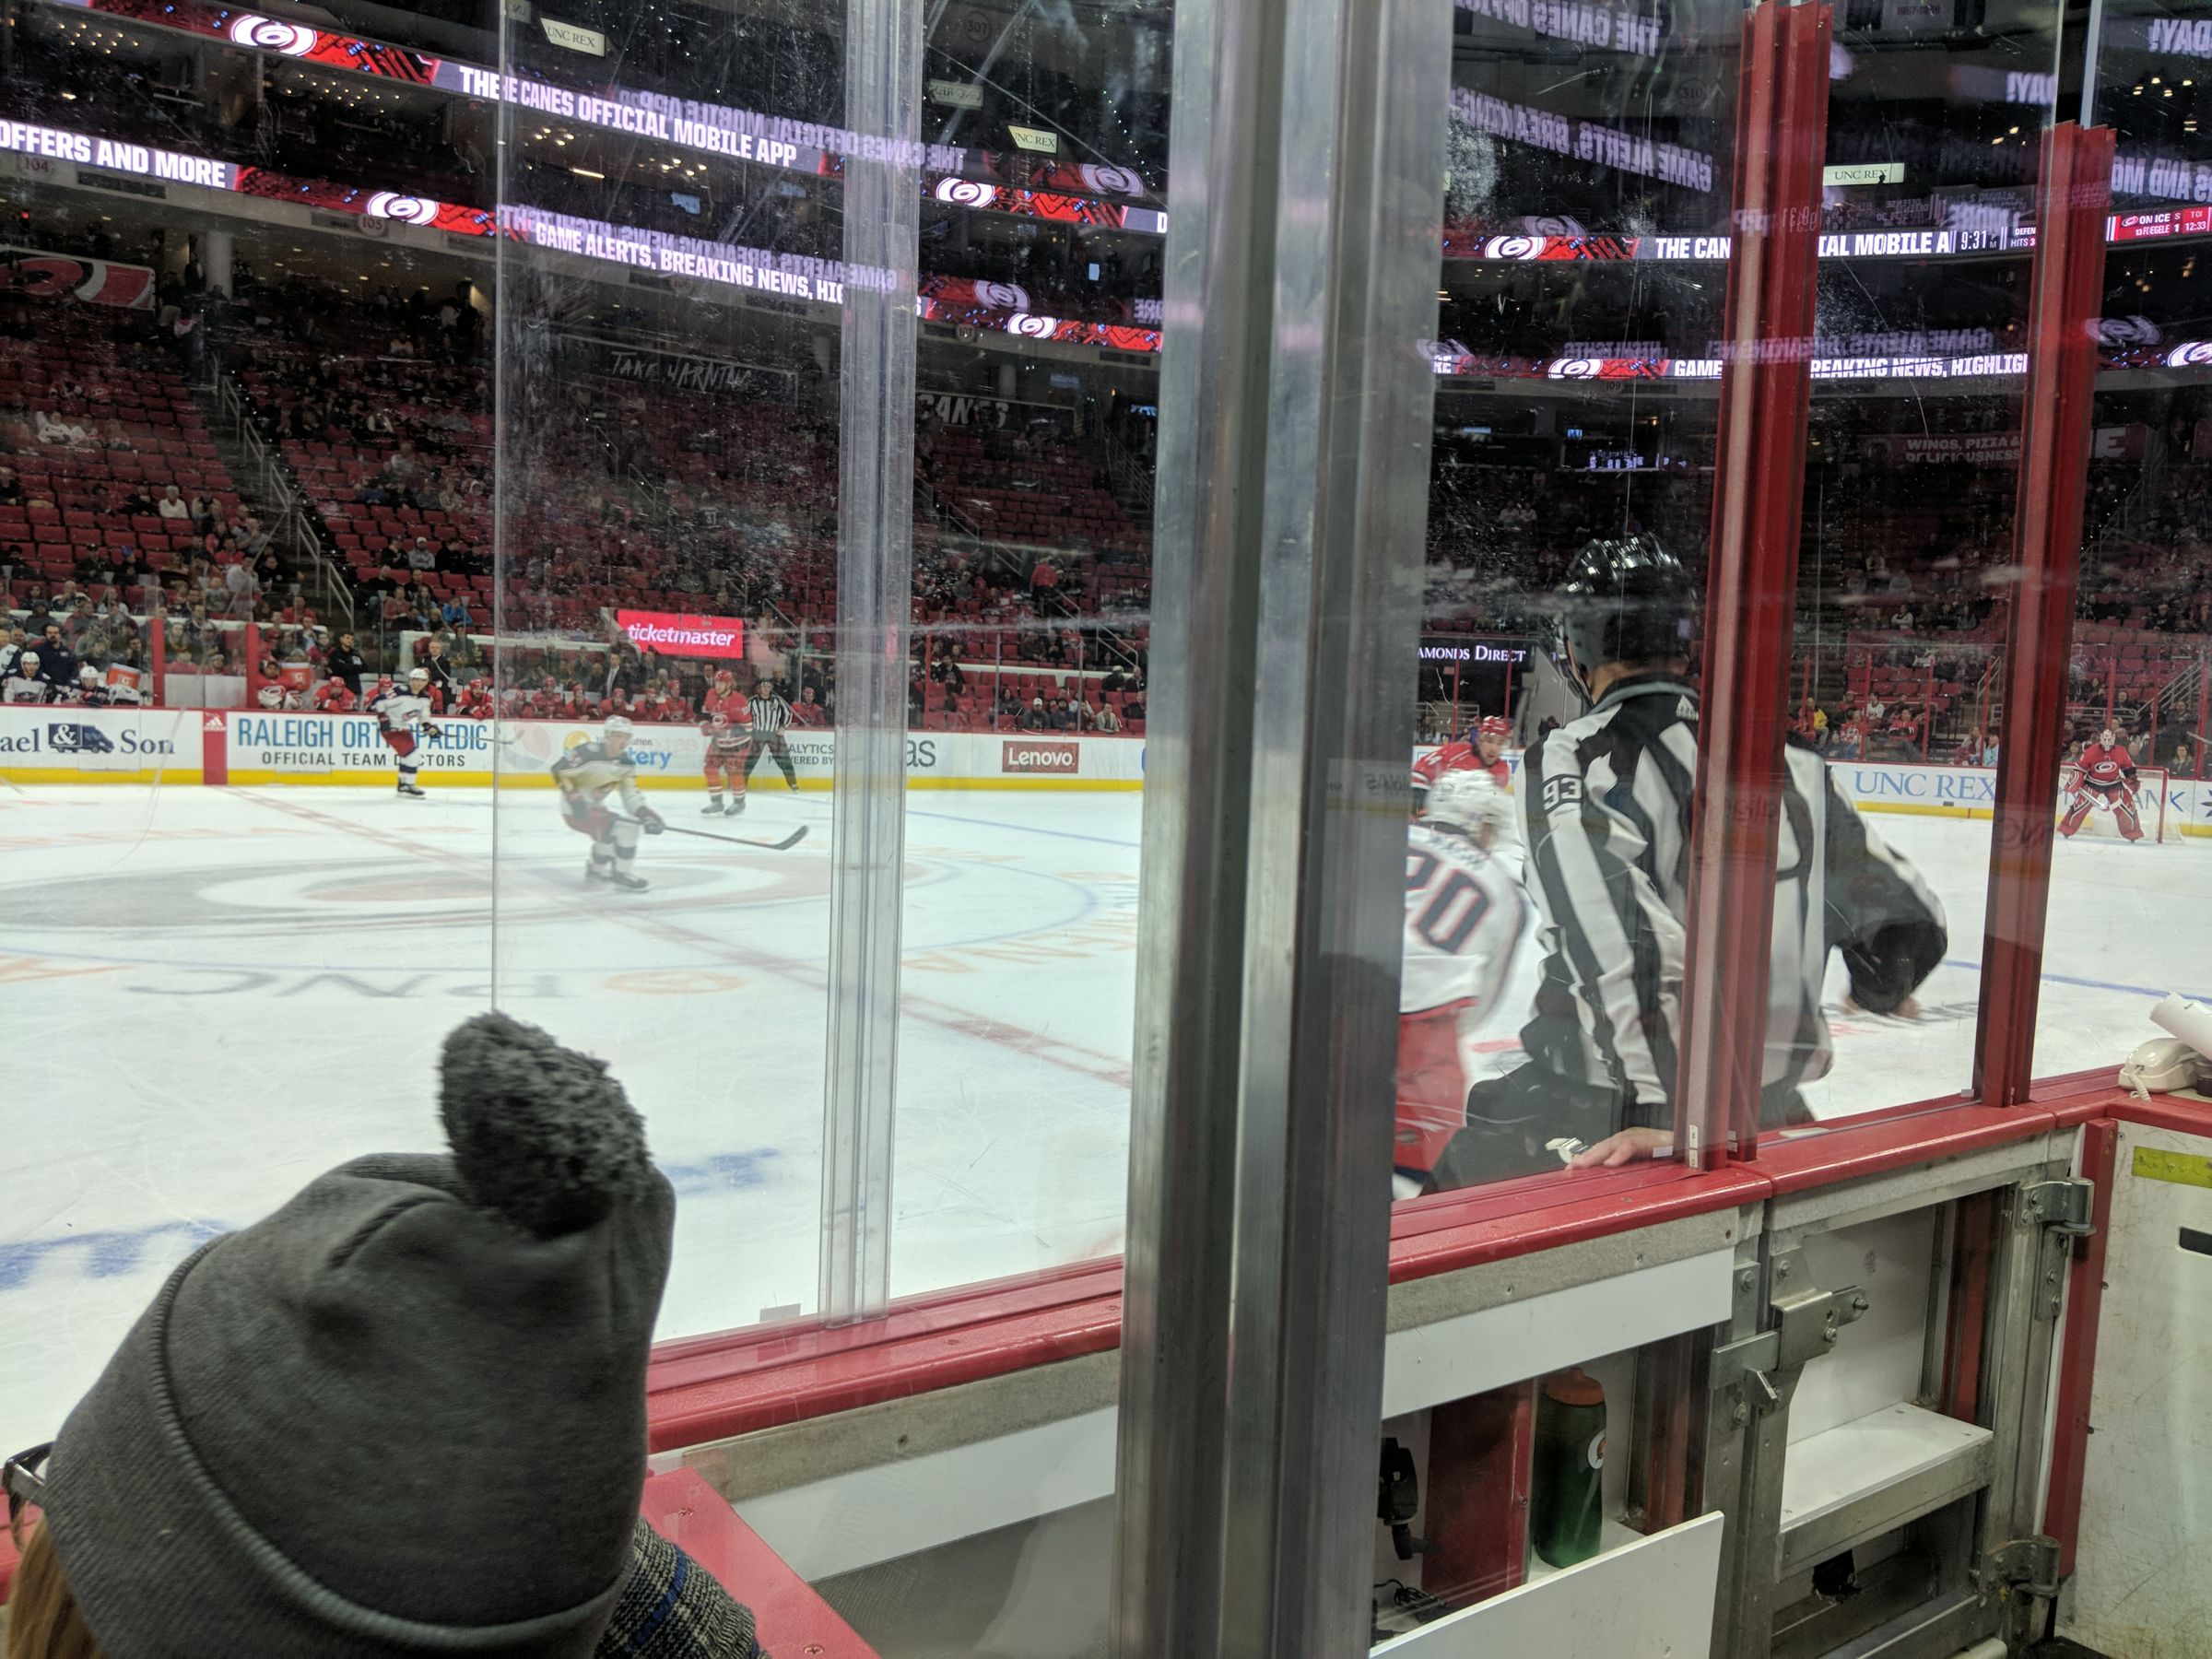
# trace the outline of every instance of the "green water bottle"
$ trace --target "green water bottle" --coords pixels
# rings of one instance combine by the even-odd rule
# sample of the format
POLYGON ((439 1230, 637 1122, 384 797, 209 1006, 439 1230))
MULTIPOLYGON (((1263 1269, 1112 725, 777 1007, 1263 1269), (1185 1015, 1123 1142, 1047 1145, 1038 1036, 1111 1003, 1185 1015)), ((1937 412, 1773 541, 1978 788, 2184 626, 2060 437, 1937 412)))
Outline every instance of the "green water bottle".
POLYGON ((1601 1495, 1606 1422, 1603 1387, 1578 1367, 1547 1377, 1541 1389, 1535 1435, 1531 1524, 1532 1543, 1536 1554, 1553 1567, 1565 1568, 1590 1559, 1599 1551, 1602 1517, 1601 1495))

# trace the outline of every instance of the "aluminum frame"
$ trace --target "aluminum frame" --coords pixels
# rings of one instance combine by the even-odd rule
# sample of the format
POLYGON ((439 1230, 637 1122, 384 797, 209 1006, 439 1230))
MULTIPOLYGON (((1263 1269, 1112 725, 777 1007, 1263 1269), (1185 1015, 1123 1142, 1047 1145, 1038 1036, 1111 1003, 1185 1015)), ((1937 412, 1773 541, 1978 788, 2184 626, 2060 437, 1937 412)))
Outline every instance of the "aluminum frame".
POLYGON ((876 155, 852 154, 845 168, 843 236, 846 281, 841 351, 836 750, 831 813, 832 866, 818 1308, 830 1324, 879 1316, 888 1311, 904 846, 907 664, 910 612, 919 194, 919 124, 923 7, 920 0, 847 0, 845 124, 891 141, 876 155))
POLYGON ((1363 1652, 1369 1640, 1374 1438, 1355 1426, 1380 1424, 1389 1219, 1389 1163, 1411 688, 1400 670, 1416 643, 1433 374, 1418 342, 1433 333, 1451 17, 1424 0, 1206 0, 1178 10, 1155 543, 1153 681, 1146 793, 1113 1617, 1117 1653, 1363 1652))

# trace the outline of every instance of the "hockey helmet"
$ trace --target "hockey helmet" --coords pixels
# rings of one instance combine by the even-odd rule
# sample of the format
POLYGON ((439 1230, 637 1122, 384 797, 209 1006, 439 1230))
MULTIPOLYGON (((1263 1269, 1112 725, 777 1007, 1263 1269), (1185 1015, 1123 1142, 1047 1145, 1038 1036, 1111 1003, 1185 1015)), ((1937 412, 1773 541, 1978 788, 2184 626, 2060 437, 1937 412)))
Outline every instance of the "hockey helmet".
POLYGON ((627 718, 620 715, 614 715, 606 720, 603 725, 603 735, 607 738, 618 737, 627 742, 634 734, 634 724, 627 718))
POLYGON ((1501 716, 1492 715, 1480 720, 1477 735, 1506 737, 1511 735, 1511 723, 1501 716))
POLYGON ((85 664, 80 666, 79 680, 81 684, 93 685, 99 683, 100 677, 100 671, 94 665, 85 664))
POLYGON ((1423 822, 1431 827, 1456 829, 1484 845, 1512 832, 1513 814, 1512 802, 1486 771, 1457 771, 1446 773, 1430 789, 1423 822))
POLYGON ((1643 534, 1588 541, 1575 555, 1551 600, 1554 658, 1571 683, 1588 700, 1590 673, 1604 664, 1651 662, 1689 655, 1699 619, 1697 586, 1686 569, 1653 535, 1643 534))
POLYGON ((428 682, 430 677, 427 668, 418 667, 411 670, 408 677, 410 685, 428 682))

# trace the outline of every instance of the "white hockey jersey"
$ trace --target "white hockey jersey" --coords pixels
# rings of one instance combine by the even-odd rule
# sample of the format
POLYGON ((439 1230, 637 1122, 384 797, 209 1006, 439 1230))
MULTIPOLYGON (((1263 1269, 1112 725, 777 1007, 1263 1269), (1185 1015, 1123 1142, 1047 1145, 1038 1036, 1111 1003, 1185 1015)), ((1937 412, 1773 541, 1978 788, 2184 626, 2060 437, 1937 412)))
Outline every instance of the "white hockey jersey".
POLYGON ((1495 1011, 1527 924, 1528 906, 1523 888, 1502 860, 1455 832, 1415 822, 1408 831, 1401 1012, 1406 1014, 1465 1004, 1465 1030, 1495 1011))
POLYGON ((618 794, 624 811, 633 818, 640 817, 647 806, 636 782, 636 766, 627 752, 611 756, 600 741, 588 741, 566 751, 550 768, 566 798, 599 804, 610 794, 618 794))
POLYGON ((416 729, 431 719, 434 712, 429 699, 395 689, 374 699, 370 704, 368 712, 376 717, 384 730, 390 732, 416 729))

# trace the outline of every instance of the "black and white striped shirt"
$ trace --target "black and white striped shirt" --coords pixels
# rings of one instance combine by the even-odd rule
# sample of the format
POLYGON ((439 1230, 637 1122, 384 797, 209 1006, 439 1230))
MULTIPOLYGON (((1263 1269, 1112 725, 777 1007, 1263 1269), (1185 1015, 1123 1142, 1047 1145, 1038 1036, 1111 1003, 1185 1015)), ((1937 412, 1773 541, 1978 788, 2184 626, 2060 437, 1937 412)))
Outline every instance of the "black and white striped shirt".
POLYGON ((781 732, 792 723, 793 712, 790 703, 782 696, 771 691, 752 696, 749 700, 752 725, 756 733, 772 735, 781 732))
MULTIPOLYGON (((1521 1040, 1532 1060, 1571 1084, 1613 1096, 1627 1124, 1669 1124, 1677 1073, 1698 711, 1695 691, 1672 677, 1644 674, 1616 684, 1591 712, 1527 750, 1518 791, 1545 958, 1535 1006, 1521 1040)), ((1818 754, 1794 746, 1788 751, 1781 824, 1763 1086, 1771 1122, 1787 1113, 1799 1084, 1825 1076, 1833 1053, 1820 1003, 1830 947, 1841 949, 1858 1001, 1877 1013, 1896 1007, 1940 960, 1947 941, 1941 904, 1909 865, 1880 841, 1833 786, 1818 754)))

